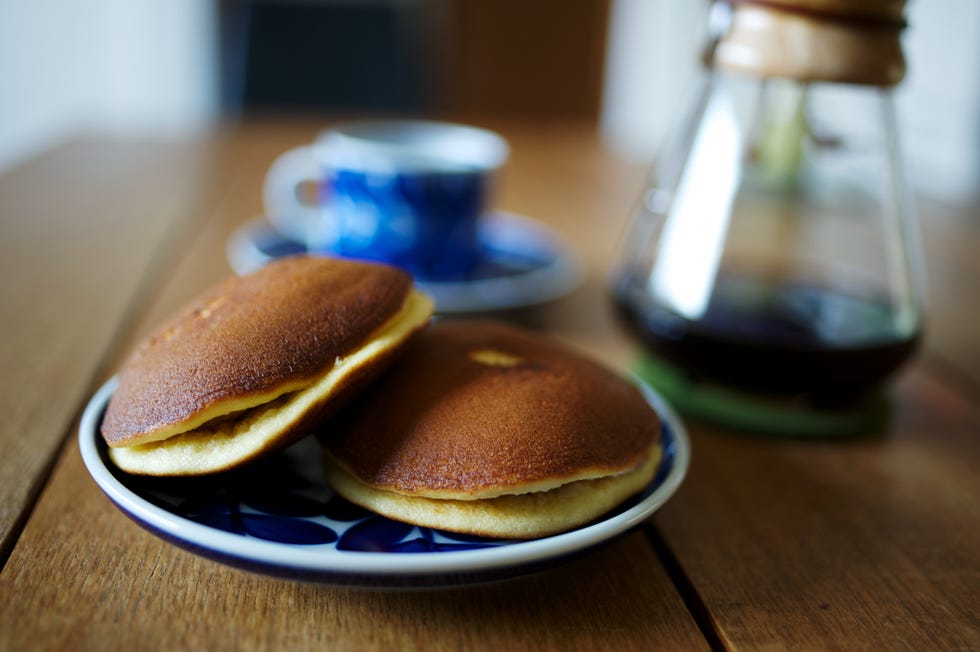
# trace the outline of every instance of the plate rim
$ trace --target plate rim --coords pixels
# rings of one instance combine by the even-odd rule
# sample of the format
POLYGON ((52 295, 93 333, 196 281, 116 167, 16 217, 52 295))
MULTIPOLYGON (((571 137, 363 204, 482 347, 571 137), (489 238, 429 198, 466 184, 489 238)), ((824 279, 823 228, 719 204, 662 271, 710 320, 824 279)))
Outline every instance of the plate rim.
POLYGON ((185 519, 142 498, 114 476, 104 463, 97 447, 99 421, 110 397, 118 385, 118 376, 112 376, 94 393, 83 411, 78 430, 78 440, 84 465, 97 485, 120 511, 159 537, 201 555, 221 560, 229 557, 268 575, 297 577, 323 575, 375 578, 390 576, 421 578, 457 574, 476 574, 534 565, 576 554, 625 533, 650 518, 677 490, 686 476, 691 456, 690 440, 680 419, 662 396, 638 379, 634 379, 647 400, 670 428, 674 445, 674 465, 658 487, 636 504, 602 521, 552 536, 487 548, 429 553, 401 553, 305 549, 301 546, 244 537, 185 519))

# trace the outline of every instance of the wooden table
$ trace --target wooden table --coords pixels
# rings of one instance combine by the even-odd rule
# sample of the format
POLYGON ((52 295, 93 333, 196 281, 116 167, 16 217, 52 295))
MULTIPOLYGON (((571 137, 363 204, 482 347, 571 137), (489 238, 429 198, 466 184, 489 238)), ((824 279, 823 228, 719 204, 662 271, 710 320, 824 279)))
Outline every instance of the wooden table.
MULTIPOLYGON (((311 139, 321 123, 266 120, 225 129, 190 143, 78 139, 0 177, 0 306, 2 313, 0 414, 0 650, 63 649, 566 649, 980 649, 980 254, 980 226, 975 207, 925 206, 922 213, 932 289, 928 335, 923 352, 893 385, 894 413, 884 433, 845 441, 807 441, 739 435, 689 419, 694 459, 684 486, 649 523, 598 551, 547 572, 501 584, 427 592, 367 591, 285 581, 227 567, 178 549, 134 525, 105 498, 82 465, 75 431, 82 406, 135 342, 165 315, 205 287, 230 274, 223 248, 232 229, 261 211, 260 184, 266 167, 280 151, 311 139)), ((575 125, 493 123, 513 144, 512 161, 500 183, 497 205, 560 228, 586 263, 588 281, 566 299, 522 315, 521 320, 624 369, 638 350, 608 310, 604 279, 644 172, 613 157, 591 128, 575 125)))

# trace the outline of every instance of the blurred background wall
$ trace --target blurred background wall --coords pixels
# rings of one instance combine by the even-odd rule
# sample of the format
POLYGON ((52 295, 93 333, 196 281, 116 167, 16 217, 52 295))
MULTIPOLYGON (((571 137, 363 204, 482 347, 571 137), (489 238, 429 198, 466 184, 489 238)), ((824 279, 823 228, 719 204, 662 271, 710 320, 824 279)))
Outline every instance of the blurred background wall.
MULTIPOLYGON (((442 115, 488 117, 509 115, 595 121, 612 147, 628 158, 649 161, 693 90, 706 3, 690 0, 123 0, 0 0, 0 172, 70 136, 81 133, 136 134, 152 137, 182 136, 244 113, 282 111, 442 115)), ((941 198, 960 199, 976 191, 980 156, 980 3, 975 0, 911 0, 905 41, 910 63, 908 77, 897 93, 908 167, 919 190, 941 198)))
POLYGON ((224 106, 231 111, 292 110, 317 110, 419 113, 597 119, 599 113, 610 0, 252 0, 224 0, 217 2, 224 106))
POLYGON ((199 0, 0 0, 0 171, 72 135, 80 133, 135 133, 164 138, 204 127, 218 114, 214 11, 208 2, 199 0))

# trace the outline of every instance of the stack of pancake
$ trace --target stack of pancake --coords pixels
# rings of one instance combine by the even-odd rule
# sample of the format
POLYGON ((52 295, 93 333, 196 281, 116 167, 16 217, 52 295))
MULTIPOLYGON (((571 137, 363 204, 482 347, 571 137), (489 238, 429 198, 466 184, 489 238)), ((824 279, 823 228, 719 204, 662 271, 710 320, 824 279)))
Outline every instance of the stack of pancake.
POLYGON ((427 327, 433 306, 403 272, 383 265, 303 256, 279 260, 248 276, 233 279, 202 296, 138 348, 124 365, 101 427, 112 461, 126 472, 155 475, 196 475, 225 471, 271 453, 315 431, 323 447, 327 479, 334 491, 351 501, 391 518, 452 531, 499 537, 530 538, 561 532, 592 521, 650 484, 661 456, 659 419, 638 390, 623 378, 552 340, 496 321, 440 321, 427 327))

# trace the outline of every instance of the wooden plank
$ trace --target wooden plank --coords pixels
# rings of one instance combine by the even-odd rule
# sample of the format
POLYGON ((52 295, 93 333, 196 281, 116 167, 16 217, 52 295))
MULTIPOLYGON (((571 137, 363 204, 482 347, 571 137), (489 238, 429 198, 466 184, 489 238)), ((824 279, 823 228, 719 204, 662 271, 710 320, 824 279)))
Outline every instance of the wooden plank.
MULTIPOLYGON (((65 451, 0 579, 0 648, 37 647, 39 641, 51 649, 63 647, 143 647, 148 640, 161 649, 291 648, 371 649, 706 649, 705 641, 643 533, 634 534, 572 564, 538 576, 494 586, 427 593, 364 592, 282 581, 234 570, 186 553, 148 534, 122 517, 87 477, 74 444, 65 451)), ((280 151, 313 135, 307 124, 248 126, 221 142, 220 172, 208 181, 216 201, 196 217, 198 226, 176 250, 165 284, 123 339, 127 350, 165 314, 229 272, 224 261, 224 245, 233 228, 259 211, 259 185, 266 165, 280 151)), ((587 179, 597 173, 598 198, 580 189, 558 204, 568 224, 589 219, 590 207, 615 186, 601 183, 601 165, 588 161, 589 146, 574 168, 587 179)), ((518 170, 533 163, 561 165, 562 148, 547 149, 568 136, 521 141, 514 165, 518 170)), ((501 193, 515 210, 533 205, 542 190, 528 186, 501 193)), ((571 330, 567 338, 601 350, 603 336, 571 330)), ((561 194, 561 189, 543 185, 546 193, 561 194)), ((541 317, 544 328, 555 323, 541 317)), ((600 224, 591 229, 607 233, 600 224)))
POLYGON ((711 614, 727 644, 736 649, 980 649, 980 616, 980 448, 975 437, 980 429, 980 410, 934 378, 912 371, 896 387, 892 425, 879 435, 844 441, 801 441, 737 435, 694 424, 693 459, 689 480, 656 519, 661 533, 711 614))
POLYGON ((5 415, 0 430, 0 549, 0 561, 6 557, 16 535, 18 524, 31 504, 97 368, 149 280, 158 251, 180 228, 188 206, 195 203, 206 164, 197 147, 151 143, 81 140, 60 148, 0 178, 0 214, 3 220, 0 241, 0 308, 4 320, 0 351, 0 414, 5 415))

